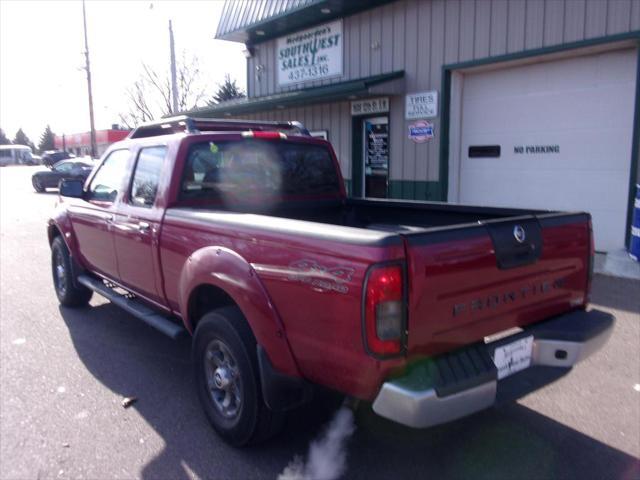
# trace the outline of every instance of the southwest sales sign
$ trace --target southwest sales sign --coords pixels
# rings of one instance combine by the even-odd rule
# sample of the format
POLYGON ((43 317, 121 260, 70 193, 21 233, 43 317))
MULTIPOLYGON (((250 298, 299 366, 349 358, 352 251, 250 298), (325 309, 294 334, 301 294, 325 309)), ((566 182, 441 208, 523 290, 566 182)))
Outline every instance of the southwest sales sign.
POLYGON ((333 22, 325 24, 306 30, 282 37, 277 40, 276 59, 279 86, 283 86, 343 75, 343 30, 342 19, 333 22))

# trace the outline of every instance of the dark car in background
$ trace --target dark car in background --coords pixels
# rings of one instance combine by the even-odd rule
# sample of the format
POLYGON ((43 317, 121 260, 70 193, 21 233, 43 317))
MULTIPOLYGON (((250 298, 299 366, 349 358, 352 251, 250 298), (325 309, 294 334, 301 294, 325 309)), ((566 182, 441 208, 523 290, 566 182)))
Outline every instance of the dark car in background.
POLYGON ((73 155, 65 151, 49 150, 51 151, 45 151, 42 155, 42 164, 50 168, 52 168, 58 161, 69 159, 75 157, 73 155))
POLYGON ((89 175, 94 167, 93 163, 85 161, 81 161, 73 159, 59 161, 52 167, 50 171, 40 171, 33 174, 32 179, 32 184, 36 192, 42 192, 47 188, 57 188, 60 181, 64 179, 78 179, 84 181, 89 175))

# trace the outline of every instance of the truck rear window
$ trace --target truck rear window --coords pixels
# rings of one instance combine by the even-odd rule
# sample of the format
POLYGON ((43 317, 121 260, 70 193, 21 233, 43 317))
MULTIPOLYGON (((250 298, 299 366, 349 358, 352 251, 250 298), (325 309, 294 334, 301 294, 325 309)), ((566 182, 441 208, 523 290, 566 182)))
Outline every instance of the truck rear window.
POLYGON ((324 146, 276 141, 252 140, 205 142, 192 145, 189 151, 181 183, 181 199, 243 200, 249 196, 299 196, 336 194, 340 192, 338 175, 329 150, 324 146))

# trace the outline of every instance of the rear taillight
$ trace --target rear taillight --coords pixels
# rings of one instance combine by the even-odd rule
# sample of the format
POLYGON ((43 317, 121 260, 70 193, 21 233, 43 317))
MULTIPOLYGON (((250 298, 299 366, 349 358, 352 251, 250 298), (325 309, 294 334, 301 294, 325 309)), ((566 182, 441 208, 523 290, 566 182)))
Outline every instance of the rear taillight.
POLYGON ((369 273, 365 285, 364 312, 364 329, 366 346, 369 352, 377 356, 392 356, 402 353, 402 343, 405 326, 405 311, 404 278, 402 265, 384 265, 372 268, 369 273))

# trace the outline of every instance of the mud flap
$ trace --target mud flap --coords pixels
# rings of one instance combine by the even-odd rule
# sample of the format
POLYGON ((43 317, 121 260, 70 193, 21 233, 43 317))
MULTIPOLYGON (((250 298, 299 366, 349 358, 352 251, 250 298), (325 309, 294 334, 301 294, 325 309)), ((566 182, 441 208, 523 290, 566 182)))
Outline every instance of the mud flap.
POLYGON ((257 355, 260 374, 261 388, 264 400, 268 407, 274 411, 283 411, 290 410, 310 401, 313 393, 313 388, 308 382, 301 378, 285 375, 275 370, 272 365, 265 350, 261 345, 257 345, 257 355))

